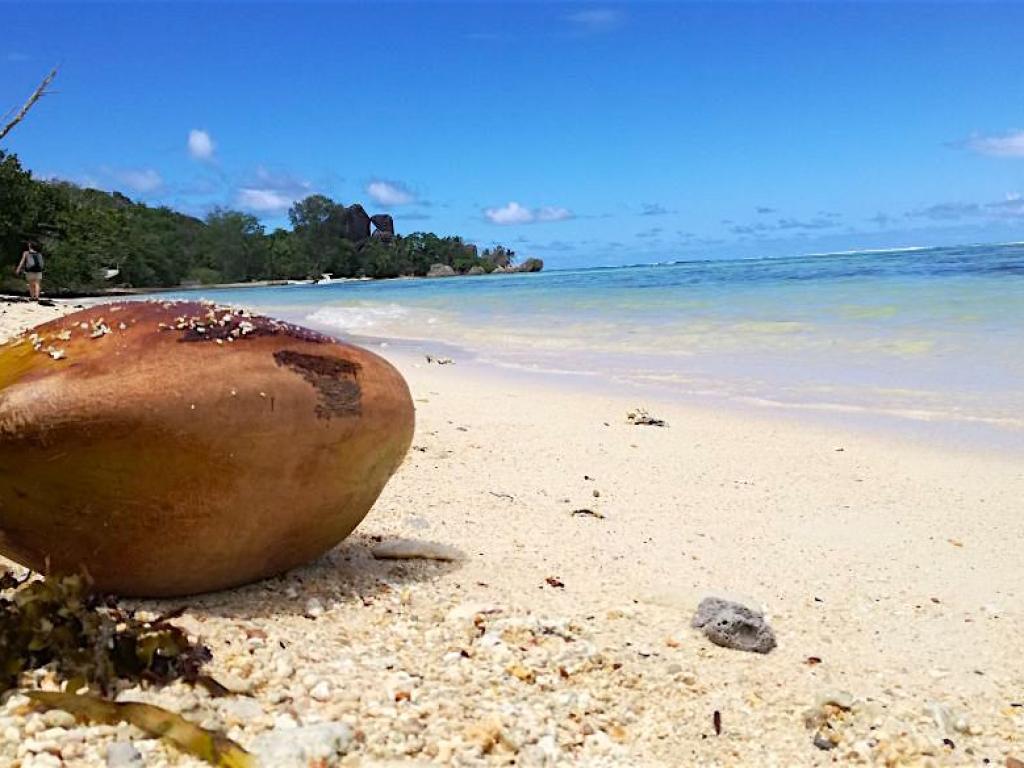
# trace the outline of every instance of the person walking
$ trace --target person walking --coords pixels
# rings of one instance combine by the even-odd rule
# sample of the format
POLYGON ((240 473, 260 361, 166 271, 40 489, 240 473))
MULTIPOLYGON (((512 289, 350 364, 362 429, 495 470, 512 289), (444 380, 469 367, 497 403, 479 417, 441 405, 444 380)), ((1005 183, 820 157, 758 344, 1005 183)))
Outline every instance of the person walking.
POLYGON ((20 261, 15 270, 15 274, 24 273, 31 300, 39 301, 44 263, 43 257, 32 242, 26 244, 26 249, 23 253, 20 261))

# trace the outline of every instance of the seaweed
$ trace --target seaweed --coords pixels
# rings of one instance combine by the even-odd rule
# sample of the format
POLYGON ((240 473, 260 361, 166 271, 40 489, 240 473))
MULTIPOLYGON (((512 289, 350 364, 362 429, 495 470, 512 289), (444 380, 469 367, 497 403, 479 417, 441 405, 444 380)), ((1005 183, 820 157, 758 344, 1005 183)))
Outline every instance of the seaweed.
POLYGON ((0 692, 17 686, 22 673, 50 665, 59 679, 68 683, 68 691, 90 686, 105 694, 118 679, 164 683, 179 679, 204 685, 214 693, 220 687, 202 673, 202 666, 213 657, 205 646, 191 643, 183 631, 168 622, 176 614, 164 615, 152 621, 141 621, 133 612, 122 610, 111 598, 89 593, 82 577, 74 576, 20 582, 8 573, 0 577, 0 692))
POLYGON ((638 408, 627 413, 627 421, 634 425, 643 425, 659 427, 668 427, 667 422, 662 419, 653 417, 646 409, 638 408))
POLYGON ((0 575, 0 693, 18 686, 22 673, 48 666, 65 686, 65 692, 32 690, 23 692, 41 709, 61 708, 81 719, 110 724, 126 721, 214 765, 226 768, 255 768, 255 759, 223 734, 201 728, 170 711, 146 703, 118 703, 83 691, 94 690, 108 695, 119 680, 164 684, 176 680, 204 686, 213 696, 225 695, 227 690, 201 670, 212 657, 208 648, 191 642, 183 631, 168 622, 182 613, 183 607, 148 622, 119 607, 113 598, 91 593, 85 581, 77 576, 31 580, 30 575, 21 581, 6 571, 0 575))
POLYGON ((168 741, 184 751, 213 765, 225 768, 256 768, 257 763, 254 757, 222 734, 204 729, 165 709, 150 704, 133 702, 118 703, 95 696, 55 692, 30 691, 25 694, 39 707, 45 709, 63 709, 78 718, 104 724, 116 724, 123 721, 134 725, 152 736, 168 741))

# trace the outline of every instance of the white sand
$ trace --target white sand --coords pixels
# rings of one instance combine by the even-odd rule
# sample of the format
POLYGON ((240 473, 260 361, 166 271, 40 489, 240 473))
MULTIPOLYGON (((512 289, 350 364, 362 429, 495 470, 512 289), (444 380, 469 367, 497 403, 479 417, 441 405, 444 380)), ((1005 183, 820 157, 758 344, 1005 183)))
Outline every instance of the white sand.
MULTIPOLYGON (((667 428, 631 426, 624 417, 636 401, 482 375, 468 365, 429 366, 419 358, 399 358, 417 404, 415 447, 355 536, 320 561, 277 580, 191 600, 183 624, 210 643, 213 675, 253 694, 258 707, 240 717, 235 705, 178 686, 148 697, 228 730, 243 746, 295 724, 338 720, 355 729, 344 765, 378 765, 398 759, 453 765, 825 765, 837 758, 913 764, 1004 764, 1007 755, 1023 756, 1024 690, 1023 461, 984 452, 962 453, 817 426, 699 410, 672 403, 640 403, 668 422, 667 428), (765 609, 778 637, 778 649, 763 657, 713 646, 688 625, 701 597, 730 595, 765 609), (372 536, 437 542, 462 550, 466 559, 452 563, 374 560, 372 536), (853 695, 853 712, 839 713, 841 745, 828 753, 814 746, 804 715, 821 695, 841 698, 837 690, 853 695), (720 711, 723 732, 716 737, 711 715, 720 711), (582 507, 604 518, 571 514, 582 507)), ((75 728, 53 737, 68 765, 94 765, 112 738, 133 739, 154 764, 198 765, 125 728, 75 728)), ((0 710, 0 735, 22 739, 41 722, 15 699, 0 710)), ((0 741, 0 758, 20 748, 0 741)))

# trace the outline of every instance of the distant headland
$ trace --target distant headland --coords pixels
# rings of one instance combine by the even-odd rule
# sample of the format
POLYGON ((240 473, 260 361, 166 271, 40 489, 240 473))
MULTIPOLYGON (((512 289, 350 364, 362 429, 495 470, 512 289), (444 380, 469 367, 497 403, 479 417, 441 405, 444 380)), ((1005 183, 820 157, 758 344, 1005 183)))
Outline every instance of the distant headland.
MULTIPOLYGON (((268 232, 256 216, 240 211, 217 207, 201 219, 166 207, 151 207, 119 193, 80 187, 69 182, 39 180, 21 166, 17 156, 0 152, 0 248, 5 261, 15 264, 27 240, 38 241, 46 258, 46 291, 54 296, 263 282, 306 281, 346 278, 438 277, 541 271, 544 262, 530 257, 517 264, 515 251, 499 245, 481 250, 457 236, 439 236, 430 232, 397 233, 394 218, 388 213, 369 214, 361 204, 344 205, 322 195, 312 195, 294 203, 287 213, 292 229, 278 228, 268 232)), ((0 291, 19 292, 24 284, 4 269, 0 291)))

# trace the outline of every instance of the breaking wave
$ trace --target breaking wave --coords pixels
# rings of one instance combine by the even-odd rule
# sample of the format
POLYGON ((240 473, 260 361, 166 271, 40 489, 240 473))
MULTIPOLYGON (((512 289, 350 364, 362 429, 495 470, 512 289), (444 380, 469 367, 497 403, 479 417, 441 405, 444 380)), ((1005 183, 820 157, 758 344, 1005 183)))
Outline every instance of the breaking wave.
POLYGON ((371 305, 324 306, 305 316, 306 323, 312 326, 355 333, 373 330, 378 331, 398 323, 407 322, 411 313, 408 308, 396 304, 371 305))

